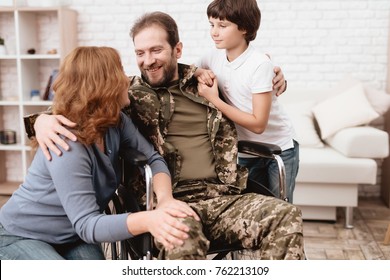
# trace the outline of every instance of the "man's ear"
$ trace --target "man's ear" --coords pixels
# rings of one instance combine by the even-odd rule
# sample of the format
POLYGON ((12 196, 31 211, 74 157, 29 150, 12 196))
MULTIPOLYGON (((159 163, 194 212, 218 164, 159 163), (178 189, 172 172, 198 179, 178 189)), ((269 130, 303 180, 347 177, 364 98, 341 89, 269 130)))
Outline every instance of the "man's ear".
POLYGON ((181 58, 182 54, 182 50, 183 46, 182 42, 178 42, 175 47, 174 49, 176 53, 176 58, 179 59, 181 58))

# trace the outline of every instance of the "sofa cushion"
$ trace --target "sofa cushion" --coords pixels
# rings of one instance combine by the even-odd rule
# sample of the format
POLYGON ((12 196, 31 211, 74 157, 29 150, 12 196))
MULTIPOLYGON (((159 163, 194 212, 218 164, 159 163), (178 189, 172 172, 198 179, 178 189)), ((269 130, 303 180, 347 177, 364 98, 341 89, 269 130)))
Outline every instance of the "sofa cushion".
POLYGON ((389 155, 388 134, 384 131, 372 127, 366 126, 361 127, 355 127, 343 129, 332 136, 327 138, 325 142, 338 151, 344 155, 348 157, 377 158, 384 158, 389 155))
POLYGON ((296 139, 301 147, 305 147, 320 148, 324 147, 324 144, 319 137, 314 124, 314 118, 313 114, 311 110, 315 103, 312 101, 303 101, 299 102, 284 104, 283 107, 284 109, 289 116, 293 124, 296 134, 296 139))
POLYGON ((389 110, 390 106, 390 94, 387 94, 385 91, 376 89, 374 84, 370 84, 364 83, 364 85, 361 81, 350 75, 347 75, 335 86, 335 90, 340 92, 352 87, 358 84, 362 84, 364 89, 365 94, 368 100, 373 108, 379 115, 383 115, 389 110))
POLYGON ((365 92, 368 100, 374 109, 379 115, 383 115, 389 110, 390 104, 390 95, 383 91, 378 90, 372 87, 365 86, 365 92))
POLYGON ((299 182, 332 183, 365 184, 375 184, 376 180, 377 166, 375 160, 364 158, 350 158, 346 157, 332 148, 326 145, 325 147, 320 149, 314 148, 304 148, 300 149, 300 163, 299 170, 296 181, 299 182))
POLYGON ((313 113, 316 119, 320 129, 321 138, 324 140, 335 133, 344 128, 366 124, 379 117, 379 114, 373 109, 366 96, 362 84, 358 84, 348 89, 317 104, 313 109, 313 113))

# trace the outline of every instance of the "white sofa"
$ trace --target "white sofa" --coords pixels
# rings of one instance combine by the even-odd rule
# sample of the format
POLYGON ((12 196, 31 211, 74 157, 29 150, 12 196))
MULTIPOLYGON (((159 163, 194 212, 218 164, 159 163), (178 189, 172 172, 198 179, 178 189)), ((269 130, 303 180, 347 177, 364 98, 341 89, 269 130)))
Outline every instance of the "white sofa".
POLYGON ((387 132, 366 125, 384 113, 390 105, 390 96, 382 92, 371 90, 356 80, 350 79, 331 89, 297 89, 291 84, 285 93, 279 97, 282 105, 292 119, 297 135, 297 139, 300 144, 300 162, 293 202, 302 209, 304 219, 317 220, 336 220, 336 207, 344 207, 346 211, 345 227, 353 228, 353 209, 358 203, 358 184, 376 184, 377 172, 376 159, 381 159, 387 157, 389 153, 389 141, 387 132))

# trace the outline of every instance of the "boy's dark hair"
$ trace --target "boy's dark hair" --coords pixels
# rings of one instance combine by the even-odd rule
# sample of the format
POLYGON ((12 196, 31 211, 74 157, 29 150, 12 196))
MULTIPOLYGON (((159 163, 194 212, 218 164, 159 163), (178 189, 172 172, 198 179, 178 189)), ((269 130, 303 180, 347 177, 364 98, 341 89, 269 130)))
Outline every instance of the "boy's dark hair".
POLYGON ((177 25, 175 21, 172 17, 165 13, 157 11, 158 12, 146 13, 136 21, 130 31, 130 35, 133 40, 136 35, 144 29, 149 27, 153 25, 158 25, 167 32, 167 40, 171 47, 174 48, 180 40, 179 37, 178 29, 177 25))
POLYGON ((236 24, 237 24, 239 30, 246 31, 245 38, 248 43, 256 38, 257 32, 260 26, 261 17, 261 13, 256 1, 257 0, 215 0, 211 3, 210 3, 207 9, 207 14, 208 18, 216 18, 222 20, 227 20, 236 24))

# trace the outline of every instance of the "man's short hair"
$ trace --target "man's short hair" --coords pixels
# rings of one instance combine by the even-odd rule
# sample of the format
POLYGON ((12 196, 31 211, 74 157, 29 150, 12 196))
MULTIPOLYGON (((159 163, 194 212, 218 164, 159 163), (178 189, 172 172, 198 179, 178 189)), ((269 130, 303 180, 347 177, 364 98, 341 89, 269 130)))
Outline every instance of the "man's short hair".
POLYGON ((236 24, 237 24, 239 30, 246 31, 245 38, 248 43, 256 38, 257 32, 260 26, 261 17, 261 13, 256 1, 257 0, 215 0, 210 3, 207 9, 207 16, 209 17, 216 18, 222 20, 227 20, 236 24))
POLYGON ((178 29, 177 25, 175 21, 172 17, 165 13, 157 11, 158 12, 147 13, 140 17, 134 24, 130 31, 130 35, 133 40, 136 35, 144 29, 149 27, 155 25, 159 26, 167 32, 167 40, 171 47, 174 48, 180 40, 179 37, 178 29))

